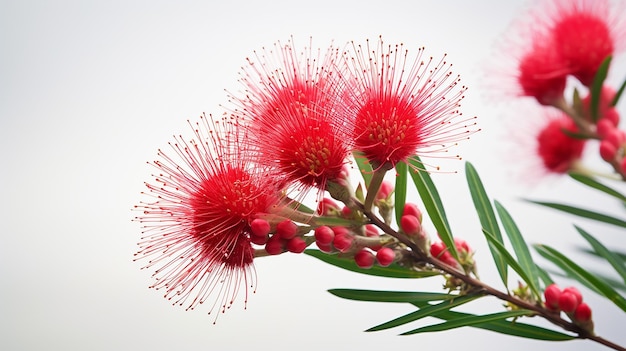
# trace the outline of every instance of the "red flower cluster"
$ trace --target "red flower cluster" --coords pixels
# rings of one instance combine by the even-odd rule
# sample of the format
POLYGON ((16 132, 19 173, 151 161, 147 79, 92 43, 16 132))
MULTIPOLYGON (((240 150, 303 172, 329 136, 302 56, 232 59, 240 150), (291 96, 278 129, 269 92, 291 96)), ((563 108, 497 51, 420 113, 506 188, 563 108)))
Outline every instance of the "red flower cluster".
POLYGON ((236 120, 223 120, 215 121, 202 116, 199 122, 192 126, 195 136, 188 141, 179 135, 171 145, 172 153, 159 150, 159 159, 151 163, 157 170, 153 183, 147 183, 149 200, 135 207, 143 213, 135 218, 143 224, 144 237, 139 243, 140 251, 135 255, 138 259, 150 258, 145 268, 157 267, 154 275, 156 282, 150 287, 165 290, 165 297, 180 305, 187 304, 190 310, 203 303, 212 295, 216 295, 211 311, 217 306, 223 311, 231 305, 241 290, 245 290, 246 302, 249 287, 256 287, 256 277, 253 265, 254 252, 250 237, 252 220, 259 214, 271 212, 280 206, 281 187, 276 177, 268 177, 265 169, 251 163, 245 149, 239 148, 245 135, 236 120))
MULTIPOLYGON (((316 215, 350 218, 354 212, 347 206, 341 209, 331 200, 321 200, 317 214, 300 212, 290 196, 294 190, 318 190, 318 200, 326 189, 337 200, 345 202, 342 194, 353 194, 346 181, 348 158, 354 151, 361 151, 373 165, 389 167, 408 160, 417 153, 443 150, 472 133, 457 108, 467 88, 458 86, 460 79, 449 72, 449 66, 443 59, 434 65, 432 58, 424 60, 422 47, 414 61, 409 60, 408 51, 401 45, 385 47, 380 39, 375 53, 353 44, 356 53, 342 52, 332 46, 325 50, 313 50, 310 46, 302 52, 297 51, 292 40, 258 52, 242 70, 240 78, 244 91, 228 96, 234 105, 220 120, 203 117, 193 126, 193 139, 176 138, 172 145, 173 153, 159 152, 159 160, 152 162, 158 170, 152 183, 147 183, 149 200, 135 207, 142 213, 135 218, 143 224, 144 236, 139 244, 138 259, 149 258, 146 268, 156 267, 154 288, 165 290, 165 297, 193 309, 213 295, 221 311, 229 307, 241 291, 256 287, 256 277, 253 262, 255 256, 280 254, 284 252, 300 253, 315 240, 321 250, 334 250, 352 255, 359 266, 368 267, 376 263, 385 266, 397 259, 395 251, 387 246, 378 232, 367 227, 321 226, 314 221, 316 215)), ((388 203, 393 187, 386 184, 380 191, 377 206, 388 203)))
POLYGON ((558 115, 548 112, 541 116, 550 116, 540 129, 535 131, 536 153, 547 172, 560 174, 572 171, 582 156, 585 143, 591 139, 601 140, 600 154, 619 174, 626 175, 626 162, 623 158, 624 143, 623 134, 617 130, 619 115, 613 106, 614 90, 608 87, 603 87, 597 108, 593 112, 591 105, 592 84, 604 62, 624 48, 624 20, 616 18, 608 0, 552 0, 533 9, 519 28, 524 41, 518 59, 516 82, 520 95, 534 98, 541 105, 553 107, 559 110, 558 115), (564 94, 567 88, 576 88, 572 101, 566 101, 564 94), (586 90, 586 95, 581 99, 579 89, 586 90))
POLYGON ((608 0, 554 0, 534 10, 529 16, 528 28, 523 28, 527 37, 526 51, 522 53, 519 59, 517 80, 522 95, 533 97, 542 105, 558 105, 562 103, 563 95, 568 75, 574 77, 586 86, 590 86, 602 62, 608 57, 613 55, 622 45, 620 35, 621 25, 613 16, 608 0))

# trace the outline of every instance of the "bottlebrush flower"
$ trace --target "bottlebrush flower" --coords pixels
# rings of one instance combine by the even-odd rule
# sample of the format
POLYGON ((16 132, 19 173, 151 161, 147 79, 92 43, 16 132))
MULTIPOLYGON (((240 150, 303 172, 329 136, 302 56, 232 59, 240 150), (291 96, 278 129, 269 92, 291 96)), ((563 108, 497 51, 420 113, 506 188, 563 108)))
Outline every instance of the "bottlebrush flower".
POLYGON ((152 182, 147 183, 149 201, 142 201, 136 208, 143 213, 134 220, 141 222, 144 236, 139 243, 140 249, 135 259, 150 259, 144 268, 156 268, 153 276, 156 280, 152 288, 165 290, 165 297, 180 305, 186 304, 192 310, 210 298, 214 298, 209 314, 217 307, 223 311, 231 306, 241 291, 245 290, 245 303, 248 298, 249 288, 255 288, 257 279, 253 264, 254 251, 251 242, 252 224, 257 213, 267 213, 277 206, 279 201, 276 177, 268 176, 265 169, 250 164, 250 158, 240 146, 244 136, 236 120, 211 121, 203 115, 195 125, 190 124, 194 130, 194 137, 188 141, 179 136, 171 143, 172 153, 159 150, 159 159, 152 163, 157 171, 152 182))
POLYGON ((274 45, 274 49, 269 51, 255 52, 255 59, 248 59, 249 65, 243 68, 240 80, 244 87, 243 97, 230 96, 232 102, 240 108, 242 113, 248 121, 250 144, 257 150, 259 163, 277 168, 290 181, 311 188, 325 189, 328 182, 341 180, 343 168, 350 148, 346 137, 338 133, 343 122, 336 112, 337 97, 339 96, 340 84, 332 75, 339 52, 331 46, 323 57, 321 51, 313 51, 310 47, 301 52, 297 52, 291 39, 284 45, 279 42, 274 45))
POLYGON ((521 95, 535 98, 541 105, 552 105, 563 99, 563 95, 566 84, 567 76, 570 72, 558 53, 552 42, 543 38, 537 40, 519 61, 517 81, 521 90, 521 95))
POLYGON ((619 27, 618 23, 612 14, 611 7, 608 0, 580 0, 576 1, 566 0, 554 0, 553 5, 553 10, 550 15, 549 30, 556 48, 562 58, 568 66, 574 76, 586 86, 590 86, 603 60, 615 53, 617 35, 616 31, 619 27))
POLYGON ((566 134, 566 132, 577 133, 577 128, 574 122, 566 115, 560 115, 555 117, 551 117, 547 119, 547 123, 540 130, 536 138, 536 151, 544 167, 548 172, 555 173, 567 173, 581 157, 584 149, 585 140, 576 138, 566 134))
POLYGON ((375 168, 383 167, 388 168, 415 155, 425 155, 446 150, 457 141, 468 138, 470 132, 468 122, 459 111, 460 103, 467 88, 459 85, 460 79, 449 70, 451 66, 445 60, 445 56, 439 61, 424 57, 424 48, 419 48, 416 56, 412 57, 402 44, 396 45, 385 45, 381 37, 376 46, 371 48, 369 40, 364 47, 351 43, 355 53, 348 52, 344 53, 346 92, 343 96, 345 102, 339 107, 348 118, 348 133, 354 141, 356 149, 362 152, 375 168))

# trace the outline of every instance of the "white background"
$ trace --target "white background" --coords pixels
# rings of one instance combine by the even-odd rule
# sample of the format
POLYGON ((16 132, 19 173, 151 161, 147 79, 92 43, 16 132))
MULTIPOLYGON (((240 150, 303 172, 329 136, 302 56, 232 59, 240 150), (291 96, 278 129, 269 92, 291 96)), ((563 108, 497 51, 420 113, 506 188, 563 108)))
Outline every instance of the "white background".
MULTIPOLYGON (((527 4, 520 1, 255 1, 4 1, 0 2, 0 348, 6 350, 241 350, 245 349, 304 350, 456 349, 571 350, 604 349, 598 345, 583 341, 552 343, 514 338, 472 329, 404 337, 396 334, 435 320, 428 320, 385 332, 366 333, 362 330, 411 311, 410 305, 378 304, 340 300, 325 291, 331 288, 408 289, 418 290, 439 289, 441 280, 399 281, 358 275, 327 266, 307 256, 290 254, 255 261, 260 283, 245 312, 240 301, 214 324, 202 309, 190 313, 171 305, 156 291, 148 289, 151 272, 139 270, 141 263, 131 261, 141 232, 131 208, 138 203, 152 169, 145 163, 154 159, 158 147, 165 147, 173 134, 187 133, 186 120, 219 110, 218 104, 227 102, 224 89, 237 89, 237 73, 253 50, 293 37, 304 46, 312 35, 317 46, 376 38, 381 33, 388 42, 403 42, 410 48, 424 47, 436 58, 445 52, 469 89, 463 107, 464 115, 478 115, 482 131, 455 150, 476 166, 491 196, 498 198, 511 212, 529 241, 552 244, 585 264, 596 265, 575 249, 582 242, 571 225, 573 218, 522 202, 519 197, 564 201, 621 214, 613 202, 566 179, 544 179, 536 186, 517 182, 509 167, 527 161, 507 153, 513 132, 502 127, 516 120, 522 125, 529 117, 511 103, 494 104, 484 86, 490 79, 483 68, 497 63, 494 45, 527 4)), ((461 161, 445 164, 450 173, 435 174, 455 235, 465 237, 476 250, 482 279, 500 287, 469 197, 461 161)), ((582 289, 594 312, 598 333, 624 345, 625 314, 608 302, 582 289)), ((574 220, 607 244, 625 251, 624 231, 579 219, 574 220)), ((465 310, 476 312, 500 309, 497 301, 485 301, 465 310)), ((611 78, 614 83, 625 76, 623 58, 618 58, 611 78)), ((537 178, 535 169, 526 168, 527 178, 537 178)))

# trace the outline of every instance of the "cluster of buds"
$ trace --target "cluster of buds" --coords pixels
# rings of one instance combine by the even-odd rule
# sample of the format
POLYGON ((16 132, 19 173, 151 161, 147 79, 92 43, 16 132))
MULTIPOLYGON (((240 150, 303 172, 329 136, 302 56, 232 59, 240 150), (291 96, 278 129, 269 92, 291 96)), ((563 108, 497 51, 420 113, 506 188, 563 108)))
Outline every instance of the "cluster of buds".
POLYGON ((308 245, 303 235, 308 229, 301 230, 297 224, 291 220, 287 219, 280 221, 273 228, 268 220, 257 218, 250 223, 251 232, 250 237, 252 243, 258 245, 264 246, 266 252, 271 255, 276 255, 285 252, 302 253, 308 245))
MULTIPOLYGON (((396 260, 397 256, 396 251, 392 247, 397 243, 388 235, 381 235, 377 226, 369 224, 353 227, 339 226, 331 226, 325 225, 317 226, 314 230, 314 237, 317 247, 322 251, 328 253, 339 253, 346 257, 353 257, 356 264, 361 268, 367 269, 373 267, 375 263, 384 267, 388 266, 396 260)), ((347 219, 354 219, 355 216, 358 217, 358 213, 354 212, 347 206, 340 207, 336 202, 328 198, 324 198, 319 202, 318 209, 318 213, 323 216, 347 219)), ((386 189, 389 193, 393 191, 393 187, 388 184, 386 189)), ((384 197, 380 197, 381 201, 388 201, 388 192, 384 197)), ((393 206, 391 203, 388 210, 393 210, 393 206)))
POLYGON ((546 308, 556 313, 563 311, 573 322, 588 331, 592 332, 593 330, 592 312, 587 303, 583 302, 582 295, 578 289, 574 287, 567 287, 562 290, 555 284, 548 285, 544 292, 545 304, 546 308))
POLYGON ((430 254, 446 264, 469 273, 475 271, 475 263, 473 258, 474 252, 470 247, 465 240, 458 238, 454 239, 456 249, 458 253, 459 258, 458 260, 453 257, 445 243, 441 241, 432 243, 430 247, 430 254))

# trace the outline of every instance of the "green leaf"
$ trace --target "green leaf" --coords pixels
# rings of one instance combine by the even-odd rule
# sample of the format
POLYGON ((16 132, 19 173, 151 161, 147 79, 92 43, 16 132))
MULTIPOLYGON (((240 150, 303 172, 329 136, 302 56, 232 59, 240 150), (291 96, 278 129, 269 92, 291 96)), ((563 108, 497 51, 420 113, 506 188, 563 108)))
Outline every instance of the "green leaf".
POLYGON ((358 151, 354 151, 353 156, 360 172, 364 180, 365 184, 365 188, 368 188, 372 177, 373 171, 372 167, 369 161, 362 152, 358 151))
MULTIPOLYGON (((517 261, 513 257, 504 246, 504 245, 498 242, 492 234, 483 229, 484 236, 488 241, 494 245, 494 247, 500 254, 510 267, 516 272, 517 272, 521 279, 525 282, 532 288, 533 286, 531 280, 527 274, 517 261)), ((538 292, 535 293, 539 294, 538 292)))
POLYGON ((603 192, 616 198, 621 201, 626 202, 626 198, 623 194, 616 190, 607 186, 588 176, 578 173, 574 172, 570 172, 569 176, 575 180, 590 187, 603 192))
POLYGON ((585 240, 587 240, 597 254, 605 259, 615 270, 621 277, 626 284, 626 266, 622 260, 591 235, 582 229, 577 226, 574 226, 577 230, 585 240))
POLYGON ((425 317, 427 317, 441 311, 446 311, 474 300, 485 295, 473 294, 471 295, 465 295, 433 305, 421 308, 418 310, 402 316, 387 322, 368 329, 365 331, 379 331, 395 327, 415 321, 425 317))
MULTIPOLYGON (((469 326, 485 330, 488 330, 508 335, 522 337, 532 339, 550 341, 565 341, 575 339, 575 337, 552 330, 536 326, 518 322, 518 321, 511 322, 504 320, 496 320, 477 324, 469 326)), ((432 316, 443 320, 454 320, 467 317, 474 316, 466 313, 451 311, 435 312, 432 316)), ((412 303, 420 308, 429 304, 423 302, 412 303)))
POLYGON ((395 167, 397 172, 394 193, 394 201, 396 221, 397 224, 400 225, 404 207, 406 202, 407 184, 408 181, 407 170, 408 167, 406 163, 402 162, 398 162, 395 167))
POLYGON ((595 276, 578 265, 567 257, 556 250, 546 245, 535 245, 535 248, 539 254, 552 262, 565 271, 566 274, 571 277, 600 294, 606 297, 622 310, 626 311, 626 299, 618 293, 608 284, 603 280, 595 276))
POLYGON ((388 291, 367 290, 353 289, 330 289, 329 292, 338 297, 351 300, 362 301, 366 301, 404 303, 411 303, 435 301, 443 301, 455 298, 457 295, 442 293, 418 292, 388 291))
POLYGON ((436 229, 439 236, 448 248, 449 252, 457 259, 459 257, 445 212, 438 192, 428 172, 417 155, 410 159, 410 174, 428 214, 436 229))
POLYGON ((451 320, 441 323, 427 326, 415 329, 401 334, 402 335, 410 335, 419 333, 441 331, 468 326, 472 326, 488 322, 501 321, 508 318, 531 315, 535 312, 528 310, 520 309, 511 311, 501 312, 490 314, 477 316, 471 315, 451 320))
POLYGON ((619 101, 619 100, 623 93, 626 88, 626 80, 625 80, 617 91, 615 96, 610 105, 612 107, 616 106, 619 101))
POLYGON ((495 206, 506 233, 512 245, 521 269, 522 269, 529 279, 527 283, 531 290, 535 293, 535 297, 539 300, 541 300, 541 294, 539 291, 539 273, 531 255, 528 246, 513 219, 507 210, 497 201, 495 201, 495 206))
POLYGON ((375 266, 369 269, 365 269, 358 267, 354 261, 354 258, 341 257, 336 254, 325 253, 319 250, 312 249, 308 249, 303 252, 308 255, 316 258, 324 262, 340 268, 355 272, 376 276, 395 278, 423 278, 438 275, 441 273, 428 271, 413 271, 394 264, 387 267, 375 266))
POLYGON ((594 122, 597 122, 599 118, 599 105, 601 94, 603 84, 608 74, 608 72, 612 58, 611 56, 608 56, 602 63, 598 69, 593 81, 591 88, 591 101, 590 105, 591 111, 591 115, 594 122))
POLYGON ((557 203, 528 200, 530 202, 544 206, 562 211, 568 213, 581 217, 595 220, 625 228, 626 228, 626 221, 621 219, 604 214, 593 211, 567 205, 557 203))
MULTIPOLYGON (((494 235, 495 238, 501 243, 503 243, 502 235, 492 206, 482 182, 478 174, 472 164, 467 161, 465 166, 466 172, 466 176, 470 193, 482 227, 494 235)), ((508 285, 507 280, 508 271, 506 263, 497 250, 489 243, 489 247, 497 269, 505 287, 508 285)))

